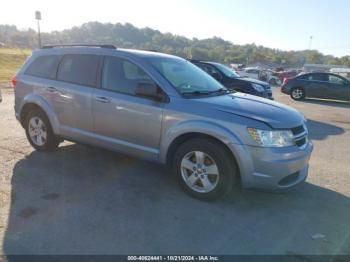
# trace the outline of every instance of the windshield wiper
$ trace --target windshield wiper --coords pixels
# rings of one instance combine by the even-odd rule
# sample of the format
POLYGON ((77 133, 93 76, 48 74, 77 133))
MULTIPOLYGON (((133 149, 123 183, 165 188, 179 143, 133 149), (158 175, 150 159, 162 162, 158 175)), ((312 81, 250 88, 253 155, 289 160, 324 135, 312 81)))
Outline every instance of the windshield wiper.
POLYGON ((201 91, 195 90, 197 91, 193 91, 183 92, 180 94, 184 95, 208 95, 212 93, 208 91, 201 91))
POLYGON ((210 94, 219 93, 224 93, 225 94, 233 92, 232 90, 229 90, 225 88, 220 88, 220 89, 212 91, 210 91, 210 94))
POLYGON ((211 94, 216 93, 220 93, 225 92, 226 94, 227 90, 228 89, 223 88, 219 88, 219 89, 212 91, 210 91, 211 94))
POLYGON ((229 90, 225 88, 219 88, 219 89, 212 91, 198 91, 200 90, 193 91, 183 92, 182 95, 210 95, 218 93, 220 94, 223 93, 221 94, 226 94, 234 92, 234 91, 229 90))

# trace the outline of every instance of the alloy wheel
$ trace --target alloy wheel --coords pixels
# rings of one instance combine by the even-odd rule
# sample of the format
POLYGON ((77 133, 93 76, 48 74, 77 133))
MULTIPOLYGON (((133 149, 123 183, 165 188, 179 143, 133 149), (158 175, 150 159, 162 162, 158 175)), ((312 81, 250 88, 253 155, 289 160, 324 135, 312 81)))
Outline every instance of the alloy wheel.
POLYGON ((213 158, 207 154, 203 152, 199 151, 193 151, 186 154, 183 158, 181 162, 181 172, 182 178, 188 186, 193 190, 200 193, 206 193, 210 192, 214 190, 218 184, 219 180, 219 170, 217 165, 213 158))
POLYGON ((28 129, 30 138, 33 143, 38 146, 44 146, 47 140, 47 130, 44 122, 38 117, 33 117, 29 120, 29 124, 28 129))
POLYGON ((292 97, 296 99, 301 99, 303 96, 303 91, 300 89, 296 89, 292 91, 292 97))

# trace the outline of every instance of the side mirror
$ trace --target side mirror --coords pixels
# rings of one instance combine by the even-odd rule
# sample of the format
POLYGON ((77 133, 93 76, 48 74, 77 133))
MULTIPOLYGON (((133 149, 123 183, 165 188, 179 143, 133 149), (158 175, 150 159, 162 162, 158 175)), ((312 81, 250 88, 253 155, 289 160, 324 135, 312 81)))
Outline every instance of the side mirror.
POLYGON ((161 92, 159 87, 156 84, 152 83, 151 83, 142 82, 138 84, 136 88, 135 95, 143 97, 152 99, 158 101, 164 101, 165 97, 161 92))
POLYGON ((220 74, 216 72, 212 72, 214 73, 211 73, 211 76, 217 80, 221 80, 221 78, 222 78, 220 74))

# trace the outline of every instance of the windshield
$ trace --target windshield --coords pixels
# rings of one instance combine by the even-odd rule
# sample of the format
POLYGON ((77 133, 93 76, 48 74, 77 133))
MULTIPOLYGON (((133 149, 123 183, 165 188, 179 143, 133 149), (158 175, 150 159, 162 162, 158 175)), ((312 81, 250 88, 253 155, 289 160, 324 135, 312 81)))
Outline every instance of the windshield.
POLYGON ((180 94, 205 95, 212 94, 218 92, 227 91, 222 85, 209 75, 199 68, 188 61, 182 59, 174 58, 155 58, 153 57, 148 60, 159 72, 162 76, 172 84, 180 94))
POLYGON ((222 64, 216 63, 213 64, 226 76, 232 78, 240 78, 240 76, 234 71, 228 67, 222 64))

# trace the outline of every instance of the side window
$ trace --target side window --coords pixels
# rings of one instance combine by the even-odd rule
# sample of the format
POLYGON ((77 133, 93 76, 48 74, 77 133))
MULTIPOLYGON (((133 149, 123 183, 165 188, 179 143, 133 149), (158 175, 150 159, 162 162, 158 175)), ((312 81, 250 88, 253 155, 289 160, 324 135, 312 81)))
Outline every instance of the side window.
POLYGON ((312 74, 308 76, 307 80, 314 81, 328 81, 327 76, 328 75, 322 74, 312 74))
POLYGON ((220 72, 214 67, 210 65, 204 64, 197 64, 200 68, 209 74, 210 75, 215 77, 213 78, 222 78, 222 76, 220 72))
POLYGON ((60 64, 57 76, 57 79, 63 81, 82 85, 91 86, 96 86, 97 72, 99 64, 99 56, 95 55, 87 55, 83 54, 81 55, 73 54, 71 55, 65 55, 62 60, 60 64))
POLYGON ((60 60, 61 56, 55 55, 49 55, 47 56, 41 56, 37 58, 30 64, 28 68, 25 72, 25 74, 33 76, 51 79, 55 79, 56 77, 57 68, 60 60))
POLYGON ((305 74, 303 75, 297 76, 297 79, 300 80, 309 80, 309 75, 305 74))
POLYGON ((255 74, 259 74, 259 70, 255 69, 249 69, 245 71, 248 73, 255 74))
POLYGON ((337 76, 333 75, 328 75, 328 82, 329 82, 333 84, 339 84, 341 85, 345 83, 343 79, 337 76))
POLYGON ((127 94, 134 95, 137 87, 139 83, 146 83, 155 84, 154 82, 141 68, 125 59, 114 57, 105 57, 104 62, 102 78, 102 88, 109 90, 123 93, 127 94))

